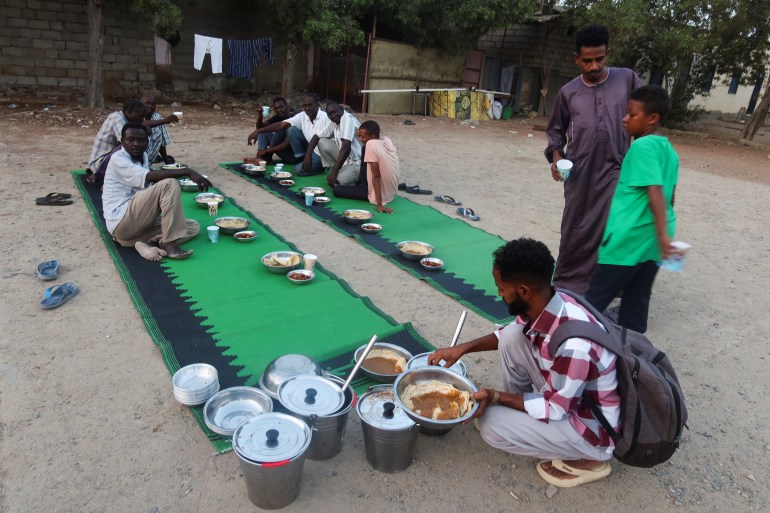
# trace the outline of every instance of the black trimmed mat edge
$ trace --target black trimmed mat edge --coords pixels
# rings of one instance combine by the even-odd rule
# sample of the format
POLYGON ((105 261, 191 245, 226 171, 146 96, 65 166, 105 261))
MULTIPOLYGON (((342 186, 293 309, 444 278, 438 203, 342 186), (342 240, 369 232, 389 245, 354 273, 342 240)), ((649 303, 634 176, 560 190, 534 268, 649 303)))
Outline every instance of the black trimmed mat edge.
MULTIPOLYGON (((502 324, 512 322, 514 317, 510 316, 506 305, 495 296, 490 296, 459 278, 452 272, 433 272, 425 270, 418 262, 407 260, 402 257, 395 244, 378 233, 362 233, 358 226, 345 222, 338 213, 324 205, 305 206, 304 197, 288 188, 281 186, 276 182, 260 177, 254 177, 244 174, 241 170, 239 162, 226 162, 218 165, 231 172, 285 200, 314 218, 327 224, 340 233, 356 238, 360 244, 376 254, 385 257, 395 265, 405 270, 417 278, 426 282, 440 292, 451 297, 461 304, 493 322, 502 324)), ((500 237, 476 227, 471 227, 494 237, 500 237)), ((501 244, 506 242, 500 238, 501 244)))
MULTIPOLYGON (((221 388, 244 385, 250 378, 238 376, 237 372, 240 367, 229 363, 235 358, 225 356, 222 352, 228 348, 220 349, 206 327, 206 317, 191 309, 189 304, 180 294, 169 273, 160 265, 150 265, 132 248, 125 248, 115 243, 106 228, 101 205, 101 195, 97 188, 85 182, 87 176, 83 170, 73 170, 71 173, 103 241, 151 337, 160 350, 164 362, 171 375, 180 368, 189 364, 203 361, 216 366, 221 388), (157 318, 152 315, 153 307, 163 305, 166 310, 170 301, 177 304, 175 321, 172 327, 165 322, 170 316, 157 318), (184 351, 176 352, 175 347, 189 348, 191 340, 195 340, 198 351, 188 354, 184 351)), ((417 333, 411 323, 400 324, 373 304, 369 298, 361 296, 351 289, 348 284, 329 271, 322 268, 324 273, 340 283, 344 290, 355 298, 359 299, 394 328, 402 328, 378 340, 398 345, 415 354, 432 350, 433 346, 417 333)), ((230 441, 211 431, 205 424, 202 414, 202 407, 189 407, 190 411, 217 452, 222 453, 232 450, 230 441)), ((319 363, 336 375, 347 376, 353 365, 352 360, 353 351, 349 351, 319 363)), ((296 246, 282 237, 231 198, 228 198, 235 207, 241 210, 279 240, 295 250, 296 246)), ((359 391, 373 382, 361 376, 353 381, 352 386, 359 391)))

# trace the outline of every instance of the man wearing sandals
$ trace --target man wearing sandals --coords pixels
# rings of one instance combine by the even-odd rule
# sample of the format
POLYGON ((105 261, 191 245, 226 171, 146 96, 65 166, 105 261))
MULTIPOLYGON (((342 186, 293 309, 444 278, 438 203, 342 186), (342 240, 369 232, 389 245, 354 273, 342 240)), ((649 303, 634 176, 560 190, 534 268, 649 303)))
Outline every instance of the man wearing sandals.
POLYGON ((482 438, 491 446, 511 453, 541 459, 536 468, 543 479, 557 487, 573 487, 606 477, 612 471, 608 462, 615 447, 610 437, 594 416, 584 398, 587 394, 597 404, 614 430, 620 429, 620 399, 617 392, 616 355, 597 344, 578 338, 570 338, 561 345, 552 358, 547 347, 551 336, 559 325, 569 320, 596 321, 592 315, 570 297, 555 291, 551 284, 555 261, 544 243, 523 238, 510 242, 495 251, 492 273, 500 295, 516 319, 513 323, 493 333, 464 344, 437 350, 429 358, 429 364, 436 365, 443 359, 448 368, 465 354, 478 351, 497 350, 500 356, 503 380, 502 390, 483 388, 473 395, 479 406, 475 415, 482 438))
POLYGON ((122 148, 113 154, 106 170, 102 195, 103 211, 107 229, 121 246, 134 248, 147 260, 158 261, 165 257, 176 259, 188 258, 193 250, 184 251, 179 245, 196 236, 201 229, 196 221, 185 219, 181 199, 181 188, 176 178, 186 176, 196 183, 200 190, 207 190, 212 184, 208 179, 189 169, 150 171, 145 151, 148 143, 148 132, 146 127, 139 123, 127 123, 122 127, 121 138, 122 148))

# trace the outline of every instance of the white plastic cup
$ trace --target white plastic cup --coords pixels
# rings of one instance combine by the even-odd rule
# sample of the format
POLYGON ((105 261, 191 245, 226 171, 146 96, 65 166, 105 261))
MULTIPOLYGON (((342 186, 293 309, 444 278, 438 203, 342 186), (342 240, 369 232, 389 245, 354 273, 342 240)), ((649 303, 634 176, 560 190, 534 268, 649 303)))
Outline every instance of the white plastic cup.
POLYGON ((557 161, 556 165, 560 175, 563 181, 567 181, 571 173, 572 167, 573 169, 573 164, 570 160, 566 159, 562 159, 557 161))
POLYGON ((267 161, 263 160, 260 160, 258 163, 259 166, 264 168, 265 167, 267 166, 267 161))
POLYGON ((305 254, 304 256, 303 254, 304 264, 304 269, 307 270, 313 270, 316 262, 317 260, 317 256, 313 254, 305 254))
POLYGON ((275 168, 277 171, 281 171, 284 166, 284 164, 282 163, 277 163, 276 165, 275 163, 275 168))
POLYGON ((207 203, 208 205, 209 215, 211 216, 215 216, 217 215, 218 207, 219 203, 216 201, 211 201, 207 203))
POLYGON ((180 123, 182 122, 183 112, 179 111, 175 112, 173 112, 173 116, 174 114, 178 119, 178 123, 180 123))
POLYGON ((208 226, 207 229, 208 236, 211 242, 213 243, 217 243, 219 238, 219 227, 217 226, 208 226))
POLYGON ((314 201, 314 194, 311 192, 306 192, 305 195, 305 202, 306 206, 312 206, 314 201))
POLYGON ((262 107, 262 113, 263 117, 265 117, 269 116, 270 111, 270 107, 266 105, 262 107))
POLYGON ((675 241, 670 244, 675 248, 674 254, 660 262, 659 265, 662 269, 673 272, 680 272, 683 268, 687 251, 692 247, 691 245, 682 241, 675 241))

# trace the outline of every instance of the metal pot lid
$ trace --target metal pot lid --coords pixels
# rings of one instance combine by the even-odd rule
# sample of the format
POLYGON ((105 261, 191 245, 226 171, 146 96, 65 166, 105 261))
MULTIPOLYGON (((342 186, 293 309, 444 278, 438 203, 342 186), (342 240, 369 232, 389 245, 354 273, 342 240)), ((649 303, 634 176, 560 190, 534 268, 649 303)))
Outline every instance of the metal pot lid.
MULTIPOLYGON (((428 352, 426 353, 418 354, 408 361, 407 365, 407 369, 415 369, 429 366, 428 359, 432 353, 428 352)), ((467 369, 462 360, 458 360, 458 361, 447 369, 461 376, 467 376, 467 369)), ((446 362, 442 359, 439 366, 443 367, 446 362)))
POLYGON ((343 406, 345 398, 340 386, 322 376, 306 375, 292 376, 282 383, 278 389, 278 397, 283 406, 294 413, 305 416, 315 415, 322 416, 333 414, 343 406))
POLYGON ((308 425, 300 419, 286 414, 272 412, 258 415, 238 426, 233 434, 233 449, 242 457, 256 463, 277 463, 291 460, 303 454, 309 446, 311 439, 311 431, 308 425))
POLYGON ((360 399, 356 407, 359 417, 368 424, 376 428, 393 431, 409 429, 415 424, 395 401, 393 387, 392 385, 386 385, 373 387, 365 394, 360 399))

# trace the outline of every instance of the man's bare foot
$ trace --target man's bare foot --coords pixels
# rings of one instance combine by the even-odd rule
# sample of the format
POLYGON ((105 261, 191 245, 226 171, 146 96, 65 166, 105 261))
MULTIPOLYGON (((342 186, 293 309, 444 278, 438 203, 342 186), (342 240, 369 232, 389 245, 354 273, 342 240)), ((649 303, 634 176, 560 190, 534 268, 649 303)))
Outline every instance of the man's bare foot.
POLYGON ((161 242, 160 249, 165 251, 167 257, 173 259, 183 259, 187 258, 193 254, 194 250, 182 250, 173 240, 168 242, 162 243, 161 242))
POLYGON ((156 262, 161 261, 163 257, 167 256, 167 252, 159 247, 152 246, 144 242, 137 241, 134 246, 138 253, 144 258, 150 261, 154 261, 156 262))

